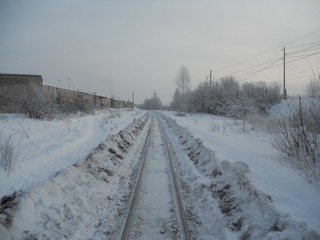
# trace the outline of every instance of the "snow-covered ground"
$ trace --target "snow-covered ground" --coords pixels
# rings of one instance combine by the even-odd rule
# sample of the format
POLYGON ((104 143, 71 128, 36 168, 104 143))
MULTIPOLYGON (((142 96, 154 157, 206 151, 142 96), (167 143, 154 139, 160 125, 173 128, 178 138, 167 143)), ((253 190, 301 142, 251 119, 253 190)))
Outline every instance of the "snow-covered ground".
POLYGON ((151 144, 146 156, 145 165, 142 176, 140 190, 134 212, 134 216, 131 228, 131 232, 128 239, 135 239, 144 240, 157 239, 161 240, 170 239, 181 239, 182 232, 177 226, 179 225, 177 212, 174 199, 174 191, 171 183, 169 165, 167 158, 166 151, 157 120, 152 124, 151 144))
POLYGON ((249 167, 249 173, 247 174, 252 184, 258 189, 271 197, 276 207, 282 212, 287 213, 297 221, 307 223, 307 228, 316 231, 320 233, 320 188, 312 185, 286 162, 282 161, 278 153, 272 146, 268 137, 260 131, 252 131, 250 126, 246 124, 244 129, 242 121, 228 118, 215 116, 204 114, 189 114, 183 117, 176 116, 175 112, 163 112, 168 116, 176 121, 180 126, 184 127, 195 137, 201 139, 205 146, 213 150, 217 159, 221 161, 226 160, 232 163, 239 162, 245 162, 249 167))
MULTIPOLYGON (((10 137, 15 150, 13 170, 9 173, 0 168, 0 198, 9 195, 0 205, 0 239, 34 239, 60 239, 64 238, 79 239, 116 239, 121 231, 134 187, 139 166, 140 153, 150 124, 149 117, 139 110, 107 110, 91 115, 77 115, 59 120, 43 121, 29 119, 18 115, 0 115, 0 130, 2 142, 10 137)), ((264 239, 301 239, 301 236, 312 236, 317 239, 316 235, 310 235, 309 230, 313 230, 320 234, 320 189, 310 183, 286 162, 281 160, 279 153, 273 148, 269 140, 261 130, 251 130, 251 125, 232 119, 203 114, 189 114, 183 117, 177 117, 174 112, 162 112, 175 121, 162 120, 176 156, 177 174, 181 177, 187 210, 192 232, 198 239, 210 239, 213 235, 219 239, 236 239, 248 237, 260 236, 264 239)))
MULTIPOLYGON (((101 135, 101 142, 93 148, 84 149, 86 145, 79 146, 76 151, 80 152, 77 158, 64 164, 60 164, 61 168, 56 172, 57 168, 52 167, 52 162, 48 162, 47 168, 53 168, 53 174, 48 174, 46 179, 41 179, 36 175, 30 174, 26 180, 33 179, 32 184, 20 191, 6 196, 1 199, 0 212, 0 239, 115 239, 118 235, 114 232, 117 228, 121 228, 121 224, 117 224, 119 217, 124 214, 124 209, 121 208, 126 201, 131 185, 131 176, 135 171, 142 145, 138 139, 145 137, 147 132, 148 115, 140 116, 145 112, 139 111, 116 110, 116 111, 100 113, 95 116, 86 116, 72 119, 72 121, 83 122, 83 127, 90 125, 103 133, 93 133, 101 135), (109 136, 114 132, 119 132, 115 135, 109 136), (92 121, 87 121, 93 117, 92 121), (107 129, 103 126, 107 124, 107 129)), ((92 146, 91 139, 87 138, 87 144, 92 146)), ((42 139, 50 141, 49 136, 42 139)), ((45 153, 45 148, 38 153, 45 153)), ((45 168, 38 167, 39 172, 45 168)), ((34 120, 30 120, 31 127, 34 120)), ((29 133, 33 132, 30 126, 29 133)), ((15 115, 12 119, 18 119, 15 115)), ((13 176, 17 173, 13 170, 13 176)))
POLYGON ((129 125, 134 119, 139 117, 144 114, 144 111, 111 109, 99 112, 94 115, 86 115, 82 116, 78 115, 71 116, 58 120, 36 120, 27 118, 21 115, 0 115, 0 140, 3 142, 10 138, 11 143, 14 147, 13 166, 12 170, 9 174, 0 167, 0 198, 15 191, 25 190, 41 182, 46 180, 59 171, 86 157, 90 153, 109 136, 116 133, 129 125))

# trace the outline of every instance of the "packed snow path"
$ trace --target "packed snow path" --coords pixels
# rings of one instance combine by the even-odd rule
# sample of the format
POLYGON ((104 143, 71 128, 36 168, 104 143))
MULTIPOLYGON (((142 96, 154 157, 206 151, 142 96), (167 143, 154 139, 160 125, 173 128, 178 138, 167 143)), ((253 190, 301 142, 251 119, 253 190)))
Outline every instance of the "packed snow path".
POLYGON ((132 202, 125 228, 121 239, 190 239, 180 195, 174 172, 172 168, 171 159, 168 147, 165 136, 157 119, 153 115, 153 120, 146 143, 146 148, 143 154, 143 161, 132 202))

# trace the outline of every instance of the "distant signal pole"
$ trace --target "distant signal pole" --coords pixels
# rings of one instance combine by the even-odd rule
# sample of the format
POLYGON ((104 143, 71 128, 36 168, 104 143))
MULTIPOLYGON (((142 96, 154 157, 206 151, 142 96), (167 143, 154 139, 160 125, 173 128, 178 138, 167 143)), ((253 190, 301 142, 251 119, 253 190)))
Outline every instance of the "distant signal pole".
POLYGON ((285 57, 286 55, 285 50, 285 46, 283 49, 284 56, 283 54, 283 97, 286 101, 287 97, 287 93, 285 83, 285 57))
POLYGON ((210 70, 210 88, 211 90, 212 82, 212 70, 210 70))

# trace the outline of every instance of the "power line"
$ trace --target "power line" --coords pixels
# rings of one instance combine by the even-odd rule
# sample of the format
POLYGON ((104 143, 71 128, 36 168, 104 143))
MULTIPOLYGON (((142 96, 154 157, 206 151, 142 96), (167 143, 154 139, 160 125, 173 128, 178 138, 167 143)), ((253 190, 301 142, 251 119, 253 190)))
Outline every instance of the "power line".
POLYGON ((296 79, 308 77, 312 77, 312 73, 308 75, 306 75, 298 76, 286 79, 288 80, 286 81, 290 81, 296 79))
POLYGON ((297 54, 295 53, 307 52, 312 50, 316 50, 320 49, 320 44, 316 44, 318 45, 315 45, 311 47, 304 49, 294 52, 291 52, 290 55, 297 54))
POLYGON ((273 57, 277 55, 281 50, 280 50, 277 52, 268 59, 262 63, 248 68, 244 69, 231 73, 231 75, 239 72, 245 71, 250 69, 257 68, 264 65, 265 64, 269 63, 273 57))
POLYGON ((320 43, 320 41, 318 41, 316 42, 310 43, 302 45, 299 45, 291 47, 286 47, 289 49, 302 47, 316 44, 320 43))
POLYGON ((220 72, 224 69, 233 69, 230 75, 234 75, 238 81, 249 81, 254 78, 254 82, 265 81, 269 83, 275 82, 279 83, 283 80, 283 93, 286 98, 286 87, 285 85, 286 81, 293 81, 299 79, 306 82, 307 78, 312 78, 312 71, 310 68, 320 66, 320 57, 319 59, 320 51, 320 41, 316 41, 293 45, 293 44, 314 34, 320 32, 320 29, 317 30, 295 39, 284 44, 285 48, 281 49, 278 47, 230 65, 215 69, 220 72), (278 55, 283 49, 284 51, 283 56, 278 55), (280 67, 283 66, 283 69, 280 67))
MULTIPOLYGON (((283 65, 283 63, 279 63, 275 65, 272 64, 277 63, 274 61, 272 62, 270 62, 270 64, 268 66, 261 69, 244 74, 238 76, 238 80, 240 81, 247 80, 255 76, 263 71, 267 70, 283 65)), ((286 64, 290 64, 302 59, 316 55, 320 54, 320 52, 318 52, 316 53, 310 54, 302 56, 301 56, 297 59, 291 60, 286 62, 286 64)), ((280 60, 278 59, 280 58, 276 59, 274 60, 280 60)))
POLYGON ((253 77, 254 76, 258 75, 257 74, 266 70, 268 70, 280 65, 282 64, 273 65, 280 59, 276 59, 276 61, 270 62, 271 63, 267 66, 263 68, 250 73, 248 73, 239 77, 238 76, 239 80, 247 80, 253 77))
POLYGON ((318 29, 312 32, 302 36, 298 38, 283 44, 277 47, 262 53, 246 59, 242 60, 231 65, 226 66, 219 68, 215 69, 218 71, 222 69, 223 69, 238 65, 242 63, 247 62, 258 57, 265 55, 269 53, 277 50, 283 46, 288 45, 302 39, 312 35, 318 32, 320 32, 320 29, 318 29))
POLYGON ((291 41, 284 44, 282 45, 288 45, 292 43, 307 37, 314 34, 318 32, 320 32, 320 29, 318 29, 310 33, 296 39, 291 41))

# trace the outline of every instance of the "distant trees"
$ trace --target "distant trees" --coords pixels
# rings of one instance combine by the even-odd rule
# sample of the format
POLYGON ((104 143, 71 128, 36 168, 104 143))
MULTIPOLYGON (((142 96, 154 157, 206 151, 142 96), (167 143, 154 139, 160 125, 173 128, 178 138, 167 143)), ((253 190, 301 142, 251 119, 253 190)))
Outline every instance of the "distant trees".
POLYGON ((162 108, 162 104, 160 99, 158 98, 156 94, 153 94, 155 95, 151 98, 147 99, 145 99, 143 104, 138 105, 138 109, 139 108, 147 110, 158 110, 162 108))
MULTIPOLYGON (((188 112, 204 112, 217 115, 240 118, 245 122, 249 114, 258 114, 264 116, 268 116, 270 108, 281 101, 281 86, 277 83, 253 82, 241 83, 231 76, 223 77, 213 82, 206 81, 201 83, 193 90, 190 89, 190 78, 186 68, 182 65, 175 79, 177 87, 174 93, 171 108, 177 111, 188 112)), ((279 150, 287 157, 290 162, 309 176, 311 180, 320 184, 320 101, 320 78, 313 77, 307 85, 307 95, 310 97, 303 101, 300 96, 297 104, 289 106, 291 110, 290 114, 272 123, 273 128, 268 131, 276 130, 270 133, 274 147, 279 150)))
POLYGON ((192 91, 189 90, 183 98, 181 92, 178 87, 174 94, 172 104, 171 102, 171 107, 176 110, 181 110, 181 105, 186 111, 195 112, 205 112, 213 114, 240 118, 245 117, 248 113, 253 112, 263 115, 267 115, 270 108, 276 103, 280 102, 281 98, 281 94, 280 92, 281 88, 279 84, 267 84, 263 82, 249 83, 243 83, 242 85, 232 76, 222 77, 217 81, 210 83, 206 81, 198 85, 198 87, 192 91), (184 107, 182 99, 184 99, 185 106, 184 107))

